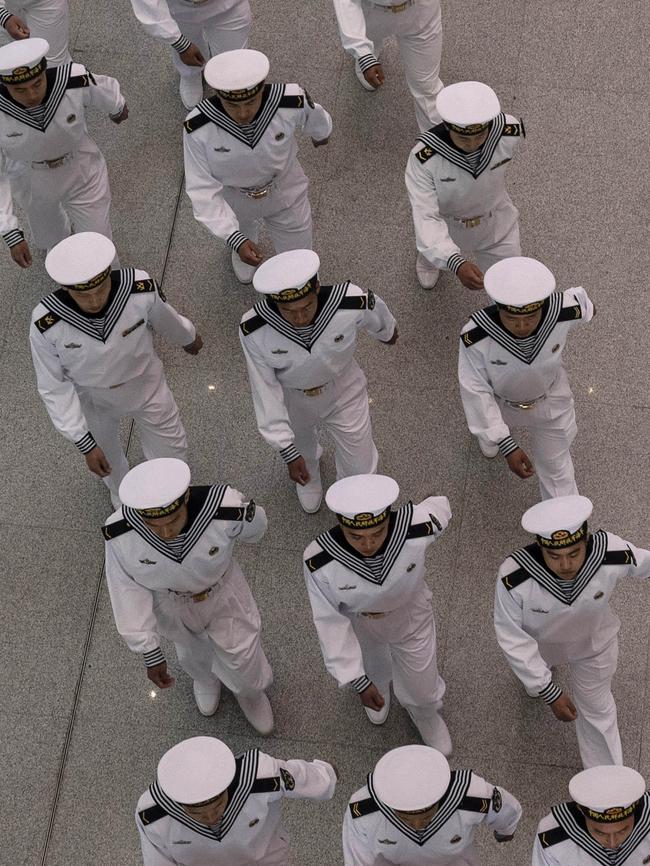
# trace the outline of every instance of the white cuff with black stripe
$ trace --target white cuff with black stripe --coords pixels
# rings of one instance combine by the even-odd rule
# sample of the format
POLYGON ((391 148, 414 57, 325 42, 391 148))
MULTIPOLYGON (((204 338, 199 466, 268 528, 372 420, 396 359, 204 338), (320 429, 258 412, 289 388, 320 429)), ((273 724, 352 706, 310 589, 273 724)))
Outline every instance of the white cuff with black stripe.
POLYGON ((518 449, 519 447, 512 438, 513 437, 508 436, 501 441, 498 445, 499 451, 502 456, 506 457, 518 449))
POLYGON ((457 275, 459 269, 464 263, 469 261, 459 254, 457 253, 448 257, 447 264, 447 269, 457 275))
POLYGON ((279 453, 285 463, 289 463, 301 457, 300 453, 293 444, 291 444, 280 451, 279 453))
POLYGON ((0 26, 4 27, 9 19, 14 13, 9 10, 5 9, 0 9, 0 26))
POLYGON ((192 44, 191 40, 181 34, 181 35, 176 41, 171 44, 171 47, 177 51, 180 54, 186 51, 192 44))
POLYGON ((74 443, 79 450, 83 454, 87 454, 95 448, 97 444, 90 431, 79 440, 74 443))
POLYGON ((165 658, 159 646, 155 650, 148 651, 143 654, 144 661, 147 668, 156 666, 165 662, 165 658))
POLYGON ((19 229, 14 229, 7 232, 2 235, 9 248, 10 248, 20 243, 24 240, 24 233, 19 229))
POLYGON ((360 694, 366 689, 372 685, 372 681, 365 675, 364 675, 350 682, 356 692, 360 694))
POLYGON ((240 230, 235 230, 226 240, 226 244, 233 250, 237 252, 239 249, 248 239, 240 230))
POLYGON ((365 73, 371 67, 379 63, 379 59, 372 54, 368 54, 358 59, 358 62, 360 70, 365 73))
POLYGON ((548 704, 552 703, 556 700, 563 694, 563 690, 552 681, 539 692, 539 697, 548 704))

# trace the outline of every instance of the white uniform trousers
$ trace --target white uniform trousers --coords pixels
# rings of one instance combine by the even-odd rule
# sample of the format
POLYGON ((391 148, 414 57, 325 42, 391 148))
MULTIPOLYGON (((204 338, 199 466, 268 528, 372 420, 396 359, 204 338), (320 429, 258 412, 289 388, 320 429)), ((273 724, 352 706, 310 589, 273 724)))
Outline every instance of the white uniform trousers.
POLYGON ((129 465, 120 442, 119 431, 120 419, 133 416, 145 459, 160 457, 174 457, 185 461, 187 454, 187 440, 177 405, 166 381, 161 361, 156 357, 142 375, 113 388, 77 388, 82 408, 90 431, 112 467, 112 473, 103 479, 110 492, 114 506, 119 508, 118 488, 129 469, 129 465))
MULTIPOLYGON (((578 493, 570 450, 577 431, 573 396, 555 396, 551 394, 527 410, 511 406, 500 399, 498 400, 504 422, 512 429, 524 428, 528 431, 530 439, 530 454, 537 476, 542 500, 560 496, 573 495, 578 493)), ((540 396, 531 394, 530 399, 540 396)))
POLYGON ((189 596, 177 595, 169 591, 156 593, 154 611, 161 635, 174 642, 179 664, 192 679, 203 682, 219 680, 236 695, 253 695, 268 688, 272 681, 272 672, 263 650, 260 639, 261 620, 258 609, 247 582, 236 560, 232 560, 226 574, 205 601, 195 602, 189 596))
POLYGON ((435 107, 437 95, 443 87, 439 75, 442 47, 442 27, 440 3, 436 0, 417 0, 399 14, 376 7, 367 2, 362 3, 366 26, 366 34, 375 46, 375 55, 379 57, 384 39, 390 36, 396 37, 405 71, 406 81, 415 102, 416 118, 420 131, 425 131, 442 121, 435 107))
POLYGON ((321 450, 318 443, 317 428, 322 425, 330 434, 335 442, 335 460, 337 479, 358 474, 374 474, 377 468, 378 453, 373 440, 365 375, 354 360, 339 379, 326 383, 320 395, 309 396, 299 389, 284 389, 285 402, 294 436, 294 445, 304 459, 309 473, 313 480, 320 478, 319 461, 321 450))
POLYGON ((9 9, 25 21, 29 28, 31 37, 46 39, 50 47, 47 57, 48 65, 55 66, 71 61, 68 44, 69 40, 69 15, 68 0, 21 0, 14 4, 10 0, 9 9))
MULTIPOLYGON (((617 668, 618 652, 618 640, 615 638, 597 654, 588 658, 567 662, 571 675, 572 687, 571 696, 577 711, 575 726, 579 749, 584 769, 601 765, 623 764, 621 743, 617 721, 617 711, 611 688, 612 680, 617 668)), ((544 646, 540 644, 540 651, 547 664, 555 664, 551 653, 546 656, 544 646)))
POLYGON ((69 161, 55 168, 26 168, 18 174, 10 174, 11 189, 16 200, 26 213, 36 248, 48 250, 70 235, 73 228, 76 233, 88 231, 96 232, 111 238, 110 212, 111 196, 105 159, 98 148, 73 155, 69 161))
POLYGON ((488 214, 470 213, 463 215, 466 219, 481 216, 481 222, 476 226, 468 229, 462 221, 449 217, 445 217, 451 239, 465 255, 470 256, 484 273, 491 265, 505 258, 521 255, 519 224, 519 212, 512 202, 508 202, 488 214))
MULTIPOLYGON (((202 3, 195 3, 190 0, 168 0, 169 11, 184 36, 191 40, 200 50, 206 61, 223 52, 247 47, 251 24, 251 13, 249 0, 235 0, 228 8, 224 9, 222 0, 208 0, 202 3)), ((203 72, 202 68, 185 65, 176 50, 172 49, 173 62, 180 75, 188 78, 195 76, 200 80, 203 72)))
POLYGON ((239 230, 254 243, 258 241, 261 222, 265 224, 276 253, 294 249, 312 249, 312 222, 311 211, 308 195, 308 180, 298 160, 294 159, 285 172, 275 180, 267 195, 256 199, 233 187, 224 187, 223 196, 233 210, 239 222, 239 230))

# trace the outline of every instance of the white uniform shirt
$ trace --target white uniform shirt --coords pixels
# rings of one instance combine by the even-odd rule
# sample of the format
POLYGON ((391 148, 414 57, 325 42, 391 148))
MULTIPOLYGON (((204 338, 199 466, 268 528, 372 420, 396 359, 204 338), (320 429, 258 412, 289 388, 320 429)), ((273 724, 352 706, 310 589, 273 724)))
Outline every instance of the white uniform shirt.
POLYGON ((592 838, 586 829, 584 820, 575 803, 570 801, 554 807, 551 813, 541 820, 538 826, 533 851, 532 866, 645 866, 650 860, 650 795, 646 793, 639 804, 632 833, 617 850, 607 850, 592 838))
POLYGON ((154 609, 155 593, 171 590, 196 594, 222 582, 232 561, 234 543, 238 540, 252 543, 258 541, 266 532, 267 522, 265 510, 246 500, 240 492, 226 485, 212 487, 191 487, 190 508, 191 525, 187 533, 180 558, 175 556, 169 546, 152 532, 134 510, 123 506, 110 517, 103 529, 106 551, 105 572, 117 629, 133 652, 152 654, 160 646, 154 609))
POLYGON ((420 135, 408 158, 405 181, 412 208, 417 248, 434 267, 456 271, 465 260, 455 242, 451 239, 445 217, 464 219, 485 215, 503 206, 512 204, 505 186, 505 177, 507 165, 518 150, 521 139, 525 134, 523 123, 510 115, 500 114, 493 122, 493 126, 483 147, 478 166, 472 170, 465 156, 454 147, 444 126, 440 125, 420 135))
POLYGON ((494 786, 469 770, 454 770, 447 790, 432 821, 426 829, 418 833, 403 822, 374 793, 372 773, 368 776, 368 784, 353 795, 345 815, 343 829, 344 866, 383 866, 387 864, 402 864, 406 866, 441 866, 453 863, 472 843, 476 828, 483 823, 501 835, 507 836, 514 833, 522 813, 521 805, 507 790, 494 786))
POLYGON ((266 441, 287 460, 299 456, 293 447, 294 436, 284 399, 283 388, 304 390, 321 386, 341 376, 353 361, 358 332, 363 329, 380 341, 390 341, 395 329, 395 320, 383 300, 371 292, 365 293, 356 285, 347 282, 333 286, 321 286, 319 296, 319 310, 314 321, 309 350, 304 344, 293 327, 275 310, 275 306, 264 298, 243 316, 240 326, 240 339, 246 360, 259 431, 266 441))
POLYGON ((494 618, 497 639, 512 669, 532 697, 540 696, 550 704, 563 692, 552 681, 551 666, 595 656, 617 636, 621 624, 609 604, 618 579, 629 577, 650 578, 650 551, 639 548, 611 533, 599 530, 590 539, 586 561, 576 577, 569 582, 556 577, 544 563, 541 551, 536 543, 513 553, 500 567, 496 586, 494 618))
POLYGON ((109 76, 94 75, 79 63, 70 63, 46 70, 48 83, 43 126, 38 123, 29 112, 9 98, 6 88, 0 86, 0 233, 11 246, 23 238, 13 211, 10 183, 10 178, 32 170, 32 162, 57 159, 68 153, 97 152, 97 147, 86 130, 85 110, 89 105, 112 116, 120 114, 125 104, 117 80, 109 76))
POLYGON ((144 866, 249 866, 271 862, 275 864, 285 863, 289 837, 280 822, 283 798, 323 800, 332 799, 337 779, 333 767, 324 761, 280 760, 255 749, 236 757, 237 773, 229 789, 229 801, 221 821, 215 830, 194 821, 154 783, 141 797, 137 806, 136 823, 140 836, 144 866))
POLYGON ((221 108, 218 96, 204 100, 189 113, 185 122, 184 147, 186 190, 192 202, 195 217, 216 236, 226 241, 234 249, 246 239, 239 231, 238 218, 223 196, 223 188, 257 189, 282 176, 296 159, 297 149, 295 133, 301 131, 317 141, 328 138, 332 130, 332 119, 323 107, 314 102, 298 84, 274 84, 266 86, 265 99, 255 121, 251 139, 221 108))
POLYGON ((172 344, 183 346, 192 343, 196 335, 194 325, 167 303, 157 283, 143 270, 123 269, 111 273, 112 287, 108 305, 103 311, 104 323, 103 339, 98 336, 92 325, 93 317, 82 313, 63 288, 42 299, 33 311, 30 332, 30 342, 39 393, 56 429, 86 453, 96 444, 90 434, 75 386, 107 388, 119 385, 142 374, 152 362, 160 364, 153 345, 152 328, 172 344))
POLYGON ((553 391, 553 395, 571 397, 570 389, 562 361, 562 354, 568 334, 575 325, 592 320, 594 308, 584 289, 578 287, 551 294, 545 306, 545 314, 536 334, 525 340, 516 339, 499 324, 496 306, 488 307, 474 314, 461 331, 458 371, 461 397, 470 432, 495 446, 510 437, 510 430, 504 421, 496 396, 515 402, 525 402, 536 399, 553 391))
POLYGON ((362 612, 388 612, 407 605, 425 583, 425 556, 428 548, 446 528, 452 515, 447 497, 431 496, 414 507, 410 502, 391 513, 391 529, 383 549, 383 568, 380 576, 373 573, 366 565, 363 557, 353 552, 345 542, 339 527, 322 534, 306 548, 304 555, 304 574, 315 624, 327 670, 342 686, 351 682, 359 691, 369 684, 364 671, 361 649, 349 617, 362 612))

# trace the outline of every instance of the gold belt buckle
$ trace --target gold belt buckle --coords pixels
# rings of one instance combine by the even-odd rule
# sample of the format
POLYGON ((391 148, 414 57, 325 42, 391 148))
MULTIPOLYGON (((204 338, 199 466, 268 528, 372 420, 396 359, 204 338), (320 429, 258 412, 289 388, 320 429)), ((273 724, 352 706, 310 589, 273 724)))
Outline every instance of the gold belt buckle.
POLYGON ((536 399, 535 401, 524 403, 516 403, 517 407, 523 410, 528 410, 532 408, 536 405, 537 401, 536 399))
POLYGON ((304 394, 309 397, 319 396, 322 392, 325 386, 323 385, 312 388, 302 390, 304 394))
POLYGON ((394 13, 398 13, 404 11, 409 5, 409 0, 405 0, 407 1, 400 4, 390 6, 391 12, 394 13))
POLYGON ((253 199, 257 199, 267 196, 270 188, 266 188, 261 190, 251 191, 246 194, 253 199))
POLYGON ((481 221, 481 216, 472 218, 464 219, 462 221, 466 228, 473 228, 479 225, 481 221))
POLYGON ((45 164, 51 169, 59 167, 63 164, 65 160, 67 155, 63 155, 62 157, 56 158, 52 160, 44 160, 45 164))
POLYGON ((201 602, 205 600, 209 597, 210 593, 210 588, 200 593, 191 596, 193 603, 201 602))

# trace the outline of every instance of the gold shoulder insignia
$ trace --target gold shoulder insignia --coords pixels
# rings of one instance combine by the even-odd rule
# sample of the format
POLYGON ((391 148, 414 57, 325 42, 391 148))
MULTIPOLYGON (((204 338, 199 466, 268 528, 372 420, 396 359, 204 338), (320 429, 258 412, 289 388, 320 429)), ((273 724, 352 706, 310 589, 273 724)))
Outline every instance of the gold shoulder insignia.
POLYGON ((519 123, 505 123, 502 134, 504 136, 521 137, 525 137, 525 129, 524 124, 521 118, 519 123))
POLYGON ((61 320, 61 317, 50 311, 39 319, 34 322, 35 325, 42 334, 59 321, 61 320))
POLYGON ((428 145, 425 146, 415 154, 416 158, 422 163, 424 163, 434 155, 436 151, 428 145))

